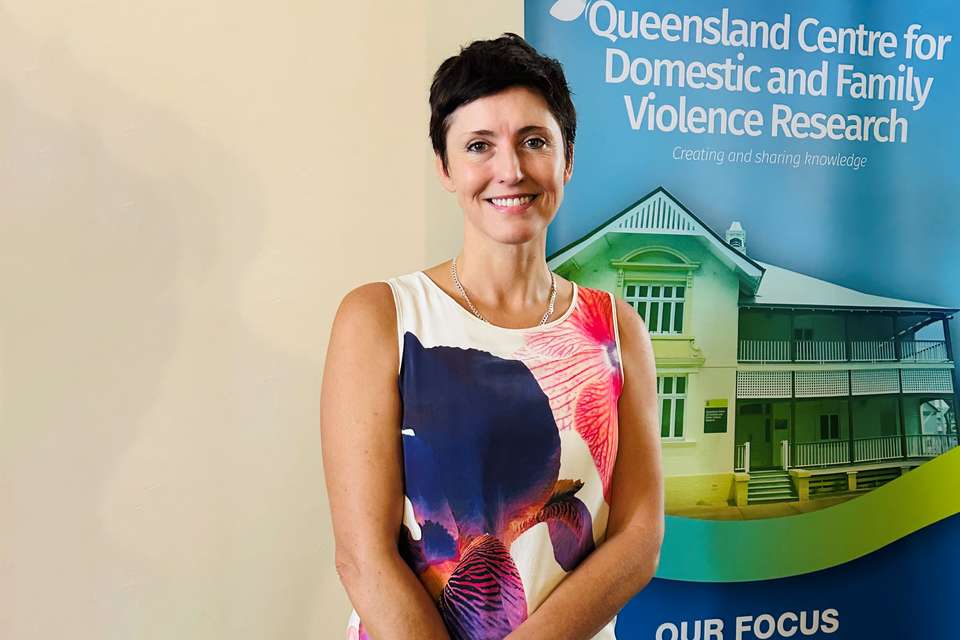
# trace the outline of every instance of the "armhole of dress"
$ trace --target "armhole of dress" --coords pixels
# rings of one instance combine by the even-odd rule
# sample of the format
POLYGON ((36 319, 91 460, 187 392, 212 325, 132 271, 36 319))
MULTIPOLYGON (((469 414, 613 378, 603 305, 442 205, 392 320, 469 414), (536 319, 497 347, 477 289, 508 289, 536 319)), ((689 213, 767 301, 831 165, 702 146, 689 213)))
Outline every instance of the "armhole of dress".
POLYGON ((617 310, 616 297, 612 292, 608 292, 611 302, 612 319, 616 346, 617 355, 621 376, 621 389, 625 378, 625 374, 620 340, 619 325, 617 310))
POLYGON ((396 330, 398 345, 398 368, 397 373, 399 374, 402 368, 403 356, 404 333, 403 328, 403 319, 402 310, 399 293, 395 282, 391 280, 384 280, 390 288, 393 297, 396 314, 396 330))

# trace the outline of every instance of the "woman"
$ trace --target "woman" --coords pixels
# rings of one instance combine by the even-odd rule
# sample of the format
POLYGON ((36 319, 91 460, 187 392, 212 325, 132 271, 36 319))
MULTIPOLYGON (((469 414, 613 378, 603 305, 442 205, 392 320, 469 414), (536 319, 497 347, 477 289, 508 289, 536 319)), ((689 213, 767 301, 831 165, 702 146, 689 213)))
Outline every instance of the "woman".
POLYGON ((456 197, 465 217, 463 248, 454 259, 419 272, 360 287, 344 297, 333 325, 324 378, 321 423, 325 471, 333 518, 338 572, 355 608, 347 638, 404 639, 611 639, 617 611, 651 579, 662 536, 662 500, 654 361, 649 336, 634 309, 606 292, 580 287, 551 273, 545 261, 545 239, 573 170, 575 113, 560 64, 539 54, 517 35, 507 34, 495 40, 475 42, 439 66, 431 88, 431 135, 440 182, 456 197))

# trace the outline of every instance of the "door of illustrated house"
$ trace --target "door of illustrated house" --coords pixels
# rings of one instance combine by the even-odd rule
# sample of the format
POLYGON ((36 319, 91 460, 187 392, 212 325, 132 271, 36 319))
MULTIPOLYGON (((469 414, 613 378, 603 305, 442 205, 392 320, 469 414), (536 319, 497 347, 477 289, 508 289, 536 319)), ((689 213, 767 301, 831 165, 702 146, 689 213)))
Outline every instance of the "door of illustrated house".
POLYGON ((773 403, 766 401, 738 401, 735 431, 735 440, 738 445, 750 442, 750 469, 774 468, 775 464, 774 457, 775 442, 774 416, 773 403))
POLYGON ((773 466, 783 469, 785 461, 783 459, 784 452, 782 442, 790 440, 790 406, 788 402, 784 401, 772 402, 772 427, 773 431, 772 444, 772 448, 773 466))

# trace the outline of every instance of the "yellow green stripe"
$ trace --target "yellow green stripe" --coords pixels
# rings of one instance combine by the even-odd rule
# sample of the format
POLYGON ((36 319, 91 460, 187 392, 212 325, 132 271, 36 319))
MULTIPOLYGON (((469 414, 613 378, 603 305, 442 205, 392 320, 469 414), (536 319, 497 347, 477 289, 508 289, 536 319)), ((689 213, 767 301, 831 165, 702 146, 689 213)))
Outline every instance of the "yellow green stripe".
POLYGON ((749 521, 710 521, 668 516, 664 544, 657 576, 665 579, 708 582, 729 582, 763 580, 807 573, 838 565, 869 553, 933 523, 960 512, 960 447, 925 463, 901 477, 860 497, 826 509, 795 516, 749 521))

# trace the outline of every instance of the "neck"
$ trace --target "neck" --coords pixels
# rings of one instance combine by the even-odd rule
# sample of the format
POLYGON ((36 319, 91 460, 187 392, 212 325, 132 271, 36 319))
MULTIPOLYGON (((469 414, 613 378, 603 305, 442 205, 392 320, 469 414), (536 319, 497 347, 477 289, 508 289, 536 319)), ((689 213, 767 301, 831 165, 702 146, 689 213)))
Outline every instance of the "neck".
POLYGON ((539 238, 528 243, 513 245, 489 242, 487 246, 477 246, 479 242, 472 242, 467 238, 456 262, 459 278, 474 302, 490 307, 508 310, 524 310, 531 306, 543 306, 550 296, 551 275, 545 259, 545 238, 539 238))

